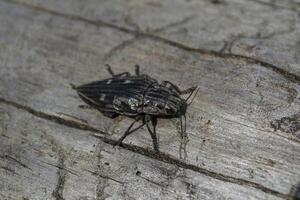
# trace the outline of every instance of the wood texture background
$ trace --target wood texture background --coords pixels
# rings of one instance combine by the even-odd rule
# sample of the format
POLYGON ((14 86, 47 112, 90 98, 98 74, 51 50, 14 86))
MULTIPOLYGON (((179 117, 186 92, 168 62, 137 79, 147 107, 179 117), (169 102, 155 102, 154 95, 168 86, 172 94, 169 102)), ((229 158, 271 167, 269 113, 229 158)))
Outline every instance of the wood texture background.
POLYGON ((231 0, 164 0, 115 0, 109 1, 101 0, 51 0, 0 0, 0 199, 19 199, 23 200, 44 199, 69 200, 117 199, 293 199, 300 181, 300 1, 258 0, 239 1, 231 0), (109 63, 116 72, 134 71, 134 65, 139 64, 143 72, 161 81, 168 80, 184 88, 196 85, 200 88, 198 95, 188 110, 187 132, 189 137, 186 144, 180 140, 177 120, 159 120, 158 131, 161 154, 154 154, 150 136, 144 128, 127 138, 123 147, 116 147, 112 145, 124 132, 131 120, 123 117, 112 119, 107 118, 97 111, 79 109, 82 102, 71 87, 70 82, 77 85, 109 77, 103 64, 109 63))

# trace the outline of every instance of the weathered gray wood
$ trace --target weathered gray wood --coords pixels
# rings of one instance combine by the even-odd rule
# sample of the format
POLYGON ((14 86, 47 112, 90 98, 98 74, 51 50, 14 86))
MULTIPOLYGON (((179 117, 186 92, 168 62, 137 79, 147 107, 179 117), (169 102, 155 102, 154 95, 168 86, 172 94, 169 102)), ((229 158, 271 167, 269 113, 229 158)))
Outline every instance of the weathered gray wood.
POLYGON ((189 1, 171 0, 161 2, 159 1, 130 1, 130 3, 123 1, 105 1, 100 3, 94 0, 89 0, 84 2, 80 1, 65 0, 54 3, 50 0, 30 0, 31 4, 57 11, 61 13, 65 13, 72 14, 97 21, 100 20, 118 25, 132 30, 147 31, 161 31, 155 34, 172 41, 174 41, 189 47, 198 48, 205 51, 210 50, 218 52, 238 55, 247 56, 271 63, 294 74, 300 74, 299 58, 299 37, 300 33, 299 22, 299 14, 300 8, 299 1, 261 0, 215 0, 201 1, 193 0, 189 1))
POLYGON ((133 1, 128 4, 111 0, 104 3, 96 1, 32 1, 0 1, 0 100, 2 104, 1 131, 1 166, 0 177, 4 177, 0 194, 6 198, 100 199, 110 195, 114 199, 150 199, 154 198, 167 199, 205 199, 242 198, 265 199, 288 198, 292 189, 300 182, 300 155, 299 118, 295 117, 300 110, 299 87, 299 52, 297 46, 285 48, 299 40, 299 19, 292 8, 275 10, 268 5, 263 6, 244 2, 238 3, 229 1, 216 5, 209 2, 153 2, 133 1), (176 130, 176 120, 160 120, 158 127, 162 155, 153 155, 150 137, 146 130, 141 130, 126 139, 124 148, 113 148, 111 142, 118 139, 131 120, 125 118, 109 119, 95 111, 83 110, 77 107, 82 103, 68 83, 80 84, 110 76, 103 66, 108 62, 116 72, 133 71, 134 64, 139 64, 144 72, 160 80, 169 80, 185 88, 196 85, 201 89, 188 111, 188 141, 185 148, 176 130), (247 52, 242 50, 245 40, 254 42, 256 46, 247 52), (293 30, 284 31, 289 25, 285 20, 293 24, 293 30), (293 120, 287 121, 279 120, 289 115, 293 120), (249 8, 254 10, 248 14, 242 11, 249 8), (160 171, 161 166, 172 172, 160 171), (91 137, 96 134, 101 138, 96 140, 91 137), (272 36, 257 36, 258 33, 272 36), (140 177, 134 174, 141 170, 140 177), (36 193, 30 191, 35 187, 36 193))
POLYGON ((180 168, 175 165, 168 164, 119 148, 115 148, 96 139, 90 133, 74 129, 38 118, 11 106, 1 105, 0 109, 1 113, 0 117, 1 127, 5 128, 2 133, 0 143, 2 156, 0 160, 0 172, 1 198, 16 199, 99 199, 107 198, 116 199, 238 199, 242 196, 248 196, 253 199, 281 199, 255 189, 230 183, 223 182, 187 169, 180 168))

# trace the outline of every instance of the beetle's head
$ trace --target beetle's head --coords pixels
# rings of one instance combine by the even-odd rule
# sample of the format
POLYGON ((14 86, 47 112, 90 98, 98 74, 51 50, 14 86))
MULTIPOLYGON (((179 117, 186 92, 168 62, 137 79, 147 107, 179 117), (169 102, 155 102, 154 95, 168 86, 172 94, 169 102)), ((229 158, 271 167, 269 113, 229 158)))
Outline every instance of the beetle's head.
POLYGON ((168 115, 176 116, 178 117, 185 114, 187 109, 187 105, 186 101, 185 101, 181 99, 179 100, 174 104, 174 101, 171 100, 167 101, 166 105, 165 108, 166 106, 166 111, 168 115))

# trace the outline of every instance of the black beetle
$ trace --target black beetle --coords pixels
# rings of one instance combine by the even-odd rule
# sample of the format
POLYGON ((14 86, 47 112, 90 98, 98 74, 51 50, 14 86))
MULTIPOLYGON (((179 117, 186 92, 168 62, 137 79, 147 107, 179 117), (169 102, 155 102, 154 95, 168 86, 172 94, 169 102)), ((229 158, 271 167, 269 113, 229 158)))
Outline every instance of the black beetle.
POLYGON ((145 125, 147 128, 152 138, 154 150, 159 151, 156 133, 157 118, 171 118, 180 117, 181 127, 181 135, 185 134, 186 128, 186 119, 185 115, 188 104, 187 101, 192 95, 196 89, 196 87, 192 87, 182 91, 174 84, 168 81, 163 81, 161 84, 156 80, 145 74, 140 74, 139 66, 137 64, 135 70, 135 75, 131 75, 129 72, 125 72, 115 75, 108 64, 107 69, 112 77, 107 79, 93 82, 75 87, 76 90, 81 99, 90 106, 100 111, 107 117, 114 118, 121 114, 135 119, 130 125, 121 138, 116 143, 118 146, 127 136, 145 125), (143 124, 132 130, 133 125, 139 120, 143 120, 143 124), (181 95, 190 93, 186 99, 181 98, 181 95), (152 131, 149 125, 150 120, 153 127, 152 131), (183 123, 182 117, 184 117, 184 121, 183 123))

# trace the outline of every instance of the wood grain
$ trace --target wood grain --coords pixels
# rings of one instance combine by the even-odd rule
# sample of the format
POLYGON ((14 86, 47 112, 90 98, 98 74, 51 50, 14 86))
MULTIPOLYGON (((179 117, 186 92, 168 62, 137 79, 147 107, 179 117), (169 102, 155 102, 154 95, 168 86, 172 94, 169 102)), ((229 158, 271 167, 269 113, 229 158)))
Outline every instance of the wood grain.
POLYGON ((127 3, 119 1, 33 1, 6 1, 0 1, 0 124, 1 149, 0 160, 0 197, 6 199, 216 199, 292 199, 294 188, 300 183, 300 139, 299 134, 300 88, 298 39, 299 19, 294 9, 282 4, 271 6, 260 2, 208 1, 166 2, 152 1, 131 1, 127 3), (97 111, 80 109, 82 103, 69 83, 77 85, 109 77, 105 67, 106 62, 117 72, 134 71, 134 65, 139 64, 143 72, 161 81, 168 80, 177 84, 182 88, 198 85, 199 93, 188 109, 188 142, 181 141, 178 132, 178 120, 159 120, 158 130, 161 153, 156 155, 152 150, 152 142, 146 130, 141 130, 126 139, 122 147, 113 147, 113 143, 122 135, 131 120, 123 117, 112 119, 107 118, 97 111), (248 8, 253 11, 243 12, 248 8))

